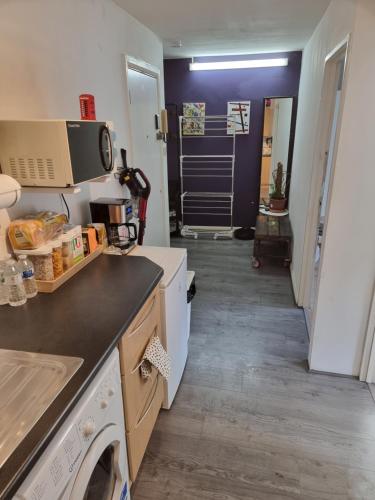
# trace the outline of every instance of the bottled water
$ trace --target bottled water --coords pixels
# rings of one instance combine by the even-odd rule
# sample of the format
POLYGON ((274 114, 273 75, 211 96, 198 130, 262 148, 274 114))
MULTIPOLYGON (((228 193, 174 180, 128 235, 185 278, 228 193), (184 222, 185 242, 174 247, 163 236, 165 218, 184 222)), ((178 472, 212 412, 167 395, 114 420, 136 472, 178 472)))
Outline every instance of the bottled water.
POLYGON ((1 261, 0 262, 0 305, 3 305, 8 304, 9 300, 8 286, 6 284, 4 275, 6 264, 5 260, 1 261))
POLYGON ((6 261, 6 265, 4 273, 5 283, 8 288, 9 294, 9 304, 12 306, 20 306, 26 303, 27 299, 25 289, 23 282, 22 276, 17 267, 16 260, 10 259, 6 261))
POLYGON ((34 267, 30 260, 28 260, 26 255, 19 255, 18 269, 22 276, 26 294, 26 296, 28 299, 36 296, 38 292, 37 285, 35 280, 34 267))

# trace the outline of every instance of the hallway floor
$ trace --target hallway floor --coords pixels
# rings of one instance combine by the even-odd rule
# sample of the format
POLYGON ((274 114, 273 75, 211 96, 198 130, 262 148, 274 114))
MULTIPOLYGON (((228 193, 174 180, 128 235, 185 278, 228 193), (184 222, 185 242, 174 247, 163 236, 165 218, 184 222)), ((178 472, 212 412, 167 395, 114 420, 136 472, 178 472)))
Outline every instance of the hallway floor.
POLYGON ((352 379, 307 373, 308 341, 303 312, 294 305, 289 272, 282 267, 266 266, 256 271, 249 265, 253 242, 174 239, 171 245, 188 247, 188 268, 196 271, 197 293, 193 305, 189 358, 182 383, 171 411, 161 411, 136 483, 132 491, 132 500, 276 500, 287 499, 324 500, 375 499, 375 405, 367 385, 352 379))

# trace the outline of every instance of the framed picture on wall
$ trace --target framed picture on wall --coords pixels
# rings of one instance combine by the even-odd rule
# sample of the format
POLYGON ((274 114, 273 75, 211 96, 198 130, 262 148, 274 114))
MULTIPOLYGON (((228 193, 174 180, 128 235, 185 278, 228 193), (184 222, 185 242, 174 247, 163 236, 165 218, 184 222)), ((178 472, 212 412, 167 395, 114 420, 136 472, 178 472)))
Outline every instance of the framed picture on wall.
POLYGON ((184 119, 182 125, 182 131, 183 135, 205 135, 205 111, 206 103, 183 103, 183 113, 184 119))
POLYGON ((227 126, 227 134, 231 134, 235 131, 236 135, 239 134, 249 134, 250 119, 250 115, 251 101, 232 101, 227 103, 227 113, 228 117, 227 126))

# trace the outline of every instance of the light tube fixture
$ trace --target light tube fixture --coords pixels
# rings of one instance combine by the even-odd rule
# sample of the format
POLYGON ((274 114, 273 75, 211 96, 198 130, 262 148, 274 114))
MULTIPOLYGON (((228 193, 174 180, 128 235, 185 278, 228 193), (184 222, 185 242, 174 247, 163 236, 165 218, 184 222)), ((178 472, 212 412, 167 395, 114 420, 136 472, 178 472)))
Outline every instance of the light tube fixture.
POLYGON ((228 61, 206 62, 194 62, 190 63, 190 71, 218 70, 233 69, 263 68, 275 67, 288 66, 288 58, 277 58, 275 59, 258 59, 250 60, 228 61))

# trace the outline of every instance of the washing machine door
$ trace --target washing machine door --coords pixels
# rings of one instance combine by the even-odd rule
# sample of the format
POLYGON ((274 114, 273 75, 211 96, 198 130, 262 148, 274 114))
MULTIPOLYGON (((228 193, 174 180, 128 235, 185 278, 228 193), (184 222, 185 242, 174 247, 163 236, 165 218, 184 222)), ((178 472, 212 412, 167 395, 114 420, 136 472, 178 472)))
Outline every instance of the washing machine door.
POLYGON ((129 500, 128 491, 129 487, 127 473, 127 465, 124 430, 115 425, 110 425, 101 432, 95 439, 91 445, 80 467, 70 494, 70 500, 129 500))

